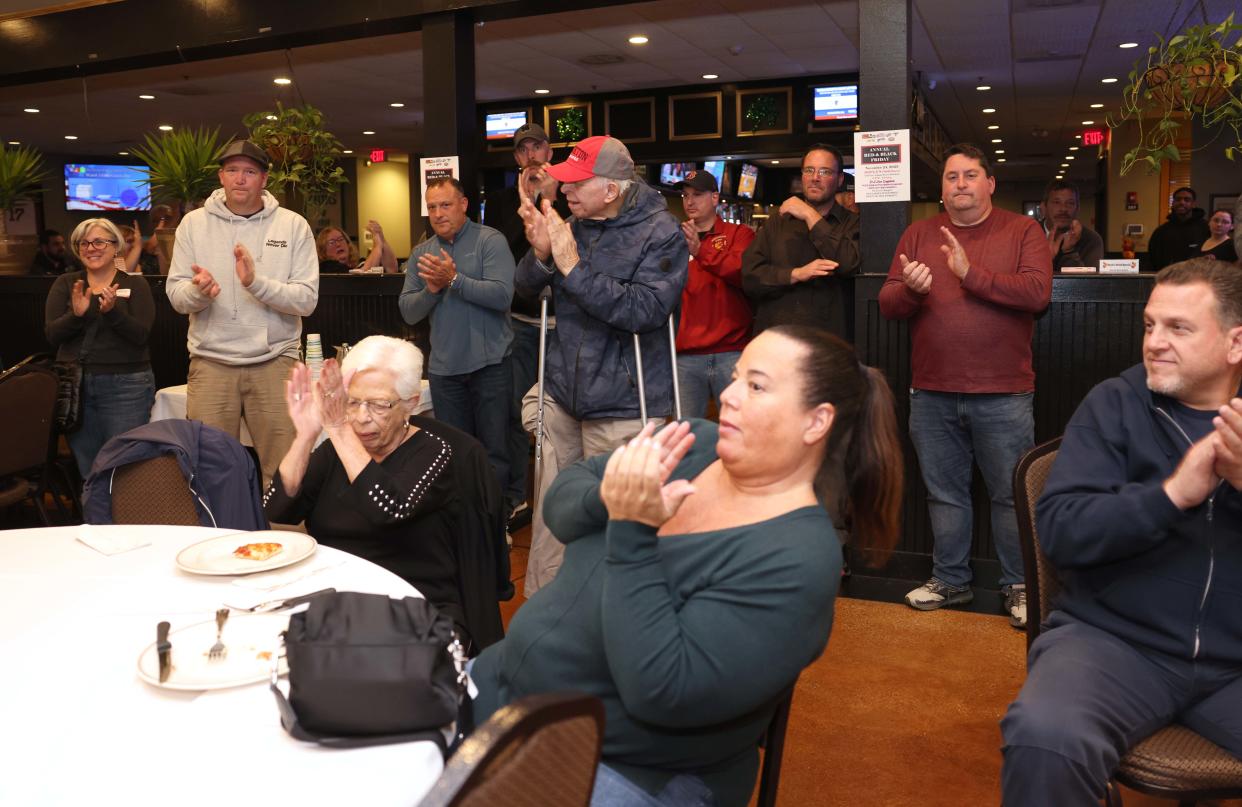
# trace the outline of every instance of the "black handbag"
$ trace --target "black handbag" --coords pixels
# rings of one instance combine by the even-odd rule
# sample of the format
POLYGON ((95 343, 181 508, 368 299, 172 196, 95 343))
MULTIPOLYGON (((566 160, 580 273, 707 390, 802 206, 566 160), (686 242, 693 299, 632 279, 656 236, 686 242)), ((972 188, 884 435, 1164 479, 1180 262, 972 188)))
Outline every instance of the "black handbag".
POLYGON ((94 339, 99 324, 97 319, 88 328, 77 357, 71 361, 56 361, 51 366, 57 377, 57 396, 54 414, 57 429, 62 435, 76 431, 81 425, 82 389, 84 377, 84 362, 94 339))
MULTIPOLYGON (((327 746, 347 748, 432 739, 446 752, 446 739, 441 729, 457 720, 468 679, 464 671, 465 653, 454 633, 452 620, 424 599, 409 597, 399 600, 383 595, 338 591, 313 598, 307 611, 293 615, 283 636, 289 671, 289 694, 287 699, 273 676, 271 688, 277 700, 283 727, 295 738, 327 746)), ((457 726, 458 736, 467 727, 457 726)))

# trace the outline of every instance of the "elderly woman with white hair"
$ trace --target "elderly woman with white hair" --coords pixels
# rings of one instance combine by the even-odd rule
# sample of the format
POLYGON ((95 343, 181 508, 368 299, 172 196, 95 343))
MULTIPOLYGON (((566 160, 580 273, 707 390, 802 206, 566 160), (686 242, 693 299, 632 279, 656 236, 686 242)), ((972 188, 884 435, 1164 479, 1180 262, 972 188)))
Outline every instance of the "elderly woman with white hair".
POLYGON ((308 532, 321 542, 367 559, 403 577, 460 626, 466 625, 457 579, 454 535, 461 505, 450 466, 454 462, 451 440, 409 422, 421 392, 422 354, 413 344, 393 337, 370 336, 357 343, 339 367, 334 359, 326 361, 317 384, 304 364, 296 365, 286 386, 286 403, 297 434, 263 499, 268 519, 284 524, 305 521, 308 532), (315 447, 322 431, 328 439, 315 447))
POLYGON ((151 369, 148 339, 156 311, 148 283, 142 276, 130 276, 116 263, 124 239, 117 226, 106 218, 93 218, 82 221, 71 234, 70 247, 85 269, 60 275, 50 289, 45 308, 45 331, 48 341, 57 348, 57 361, 79 361, 83 367, 80 426, 67 437, 81 475, 85 479, 100 448, 112 437, 148 422, 155 392, 155 380, 151 369))

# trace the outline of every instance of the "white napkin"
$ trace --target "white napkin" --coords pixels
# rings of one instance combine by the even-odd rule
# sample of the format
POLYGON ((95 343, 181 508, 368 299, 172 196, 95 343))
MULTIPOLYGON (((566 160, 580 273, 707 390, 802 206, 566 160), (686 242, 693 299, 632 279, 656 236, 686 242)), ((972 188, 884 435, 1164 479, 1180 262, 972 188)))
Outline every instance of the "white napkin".
POLYGON ((76 537, 78 541, 104 555, 110 556, 122 553, 150 545, 150 540, 140 538, 133 534, 110 530, 105 533, 93 530, 89 524, 82 524, 78 528, 76 537))
POLYGON ((318 573, 341 565, 345 562, 345 558, 323 559, 283 570, 257 574, 237 578, 232 581, 232 585, 254 590, 271 591, 300 581, 318 573))

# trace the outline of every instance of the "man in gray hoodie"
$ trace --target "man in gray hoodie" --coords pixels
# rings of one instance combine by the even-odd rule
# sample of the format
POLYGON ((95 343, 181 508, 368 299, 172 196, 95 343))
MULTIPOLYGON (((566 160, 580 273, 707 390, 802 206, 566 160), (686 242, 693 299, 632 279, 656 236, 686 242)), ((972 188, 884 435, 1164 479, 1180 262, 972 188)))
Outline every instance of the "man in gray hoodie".
POLYGON ((265 188, 268 175, 268 155, 251 141, 239 140, 228 145, 220 159, 220 187, 201 208, 188 213, 179 225, 166 290, 174 310, 189 315, 187 415, 238 437, 243 418, 259 456, 265 486, 292 443, 294 432, 284 401, 284 383, 297 359, 301 336, 301 318, 314 312, 318 295, 318 261, 312 232, 304 217, 282 207, 265 188))

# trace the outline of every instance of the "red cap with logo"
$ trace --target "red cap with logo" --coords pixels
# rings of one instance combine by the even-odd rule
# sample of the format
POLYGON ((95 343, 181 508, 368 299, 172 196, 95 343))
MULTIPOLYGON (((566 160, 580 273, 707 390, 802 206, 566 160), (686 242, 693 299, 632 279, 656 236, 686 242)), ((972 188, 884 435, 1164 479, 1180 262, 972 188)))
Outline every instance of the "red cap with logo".
POLYGON ((617 139, 607 136, 595 136, 579 141, 565 161, 548 167, 548 173, 559 182, 566 183, 578 182, 596 176, 620 180, 633 179, 634 163, 625 145, 617 139))

